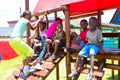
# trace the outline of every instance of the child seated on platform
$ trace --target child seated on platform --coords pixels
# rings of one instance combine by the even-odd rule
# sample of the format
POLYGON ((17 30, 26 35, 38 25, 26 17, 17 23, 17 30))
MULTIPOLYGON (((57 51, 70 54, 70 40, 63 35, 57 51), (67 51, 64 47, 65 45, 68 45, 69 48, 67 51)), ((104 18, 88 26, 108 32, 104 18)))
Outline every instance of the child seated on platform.
POLYGON ((39 56, 37 60, 37 62, 33 68, 36 69, 37 69, 41 70, 42 68, 41 64, 42 64, 41 60, 42 61, 47 50, 46 49, 46 41, 47 39, 51 39, 54 34, 56 30, 56 25, 63 22, 62 21, 60 18, 56 18, 55 20, 51 25, 46 31, 43 35, 43 42, 42 46, 43 46, 39 56))
POLYGON ((33 36, 30 37, 33 49, 35 53, 34 55, 35 57, 35 55, 38 56, 42 48, 43 40, 43 35, 47 29, 46 22, 41 21, 39 24, 39 27, 35 29, 35 31, 33 35, 33 36))
POLYGON ((102 31, 101 33, 100 29, 97 28, 97 24, 98 22, 96 17, 91 17, 89 20, 89 25, 90 29, 87 33, 87 38, 88 42, 80 51, 77 59, 75 65, 74 71, 70 74, 67 76, 72 77, 73 77, 77 75, 79 73, 78 68, 79 65, 81 61, 82 56, 83 57, 88 58, 90 55, 90 71, 86 78, 86 80, 91 80, 93 77, 94 61, 94 56, 96 56, 100 50, 101 53, 102 51, 103 53, 103 47, 102 49, 103 44, 103 40, 102 31))
MULTIPOLYGON (((49 45, 52 45, 53 49, 54 49, 52 54, 52 58, 54 61, 57 57, 56 53, 57 53, 58 48, 64 47, 65 45, 66 37, 65 33, 63 29, 63 25, 64 24, 61 23, 57 24, 56 29, 56 31, 52 38, 53 39, 48 39, 46 40, 47 48, 47 54, 48 56, 51 55, 50 47, 52 47, 49 45)), ((46 58, 47 58, 47 57, 46 56, 46 58)))
POLYGON ((86 19, 82 19, 80 22, 80 26, 82 30, 81 31, 79 35, 76 34, 78 33, 72 32, 71 34, 72 40, 70 48, 66 49, 68 50, 72 50, 75 49, 76 50, 80 50, 87 42, 86 35, 89 30, 87 27, 88 25, 88 23, 86 19))

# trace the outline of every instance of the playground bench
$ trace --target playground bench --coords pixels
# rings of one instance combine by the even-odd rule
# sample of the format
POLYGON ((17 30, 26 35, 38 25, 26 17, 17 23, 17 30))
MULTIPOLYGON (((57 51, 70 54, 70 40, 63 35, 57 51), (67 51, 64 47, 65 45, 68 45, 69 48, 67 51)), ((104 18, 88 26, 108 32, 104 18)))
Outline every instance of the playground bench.
MULTIPOLYGON (((118 80, 120 80, 120 33, 103 33, 103 37, 107 37, 111 38, 115 37, 113 38, 118 38, 118 48, 104 48, 104 53, 99 53, 95 58, 99 60, 103 60, 103 62, 107 59, 113 60, 112 61, 112 63, 109 63, 101 64, 103 66, 100 66, 100 64, 101 63, 95 62, 95 64, 94 62, 95 66, 99 66, 98 68, 101 67, 101 69, 102 73, 100 73, 100 71, 96 70, 96 73, 94 73, 95 76, 102 77, 104 73, 103 68, 105 68, 112 69, 112 78, 114 78, 114 71, 113 70, 118 70, 118 80), (114 64, 114 60, 117 60, 118 62, 118 64, 114 64), (98 72, 101 74, 97 74, 98 72)), ((77 57, 78 55, 78 51, 72 51, 70 52, 72 56, 77 57)), ((88 68, 85 69, 81 72, 84 73, 88 74, 89 73, 88 69, 89 70, 88 68)), ((75 62, 76 60, 77 59, 72 59, 71 62, 75 62)), ((88 64, 91 62, 87 61, 87 65, 88 64)))

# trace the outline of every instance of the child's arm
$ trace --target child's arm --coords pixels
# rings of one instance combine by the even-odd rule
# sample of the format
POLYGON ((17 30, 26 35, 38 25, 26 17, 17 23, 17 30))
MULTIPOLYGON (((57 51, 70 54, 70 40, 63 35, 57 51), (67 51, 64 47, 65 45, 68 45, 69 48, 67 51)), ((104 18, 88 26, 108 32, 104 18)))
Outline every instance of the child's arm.
POLYGON ((45 12, 45 13, 41 18, 36 21, 31 23, 32 22, 28 22, 27 25, 29 28, 33 30, 38 26, 39 22, 43 20, 44 16, 48 15, 47 14, 47 12, 45 12))
POLYGON ((29 37, 29 39, 33 39, 38 38, 38 34, 37 36, 38 32, 38 28, 36 28, 34 34, 33 35, 29 37))
POLYGON ((98 52, 103 53, 104 53, 103 46, 103 40, 102 42, 101 40, 100 44, 99 48, 100 46, 100 51, 98 52))

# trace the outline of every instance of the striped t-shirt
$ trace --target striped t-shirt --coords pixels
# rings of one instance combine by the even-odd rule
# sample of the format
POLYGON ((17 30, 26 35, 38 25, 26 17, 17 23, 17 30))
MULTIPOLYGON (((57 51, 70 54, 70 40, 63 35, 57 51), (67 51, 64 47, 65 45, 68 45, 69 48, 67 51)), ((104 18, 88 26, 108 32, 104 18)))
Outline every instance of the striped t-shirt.
POLYGON ((22 38, 25 31, 26 31, 27 27, 28 20, 24 18, 21 18, 16 24, 14 29, 11 35, 11 37, 18 38, 22 38))

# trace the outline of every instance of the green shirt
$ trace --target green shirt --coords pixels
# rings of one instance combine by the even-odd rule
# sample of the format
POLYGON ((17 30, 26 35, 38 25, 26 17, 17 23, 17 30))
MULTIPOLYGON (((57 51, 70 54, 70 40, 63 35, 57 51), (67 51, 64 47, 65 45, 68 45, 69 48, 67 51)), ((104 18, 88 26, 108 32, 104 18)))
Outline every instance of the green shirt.
POLYGON ((29 21, 27 19, 23 18, 21 18, 16 24, 11 36, 11 37, 18 38, 22 38, 24 33, 25 32, 27 28, 27 24, 29 21))

